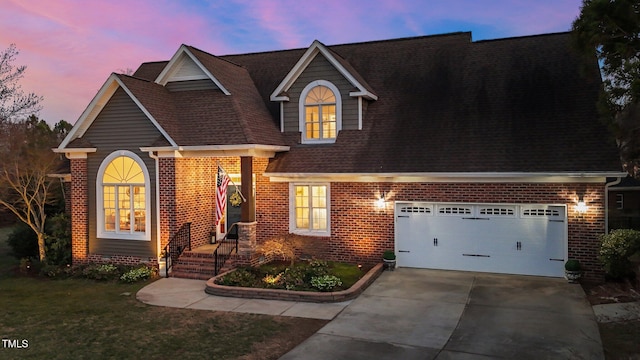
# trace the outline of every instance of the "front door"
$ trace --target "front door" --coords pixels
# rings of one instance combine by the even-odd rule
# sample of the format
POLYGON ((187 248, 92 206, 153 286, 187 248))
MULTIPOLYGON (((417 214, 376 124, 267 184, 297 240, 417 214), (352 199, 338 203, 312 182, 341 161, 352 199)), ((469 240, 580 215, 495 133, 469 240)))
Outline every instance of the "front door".
MULTIPOLYGON (((232 181, 229 184, 227 188, 227 204, 223 218, 216 230, 216 239, 220 240, 224 237, 229 229, 233 224, 241 221, 241 208, 240 204, 232 204, 231 198, 236 192, 241 190, 241 176, 238 174, 228 174, 232 181)), ((255 197, 255 173, 253 176, 253 191, 255 197)))

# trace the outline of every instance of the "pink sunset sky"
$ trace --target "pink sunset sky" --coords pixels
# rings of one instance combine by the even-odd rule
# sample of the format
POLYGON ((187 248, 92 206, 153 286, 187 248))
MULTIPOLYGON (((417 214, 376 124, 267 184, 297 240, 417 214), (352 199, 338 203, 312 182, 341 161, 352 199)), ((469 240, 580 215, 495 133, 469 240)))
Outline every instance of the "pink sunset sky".
POLYGON ((111 0, 107 1, 67 0, 0 0, 0 52, 14 43, 20 52, 14 65, 27 65, 26 75, 20 83, 24 92, 33 92, 44 97, 39 117, 52 124, 62 119, 74 124, 110 73, 136 69, 141 62, 168 60, 183 43, 217 55, 308 47, 315 38, 327 45, 464 31, 472 31, 473 40, 490 39, 567 31, 580 12, 581 0, 383 0, 377 1, 333 0, 317 1, 295 0, 262 1, 242 0, 111 0))

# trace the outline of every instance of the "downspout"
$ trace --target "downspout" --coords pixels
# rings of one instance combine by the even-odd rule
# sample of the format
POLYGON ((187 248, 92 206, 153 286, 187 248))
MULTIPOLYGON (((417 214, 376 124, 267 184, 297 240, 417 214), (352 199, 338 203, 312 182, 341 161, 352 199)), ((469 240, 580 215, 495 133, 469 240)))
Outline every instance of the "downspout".
POLYGON ((153 151, 149 151, 149 157, 155 160, 155 194, 156 202, 155 200, 156 220, 156 247, 157 249, 156 256, 159 261, 162 250, 161 247, 161 238, 160 215, 160 206, 159 208, 160 201, 159 186, 160 182, 159 175, 159 156, 155 155, 153 151))
POLYGON ((622 178, 618 177, 617 179, 612 182, 608 183, 605 184, 605 207, 604 205, 605 211, 605 234, 609 233, 608 225, 609 221, 609 187, 617 185, 621 182, 622 178))

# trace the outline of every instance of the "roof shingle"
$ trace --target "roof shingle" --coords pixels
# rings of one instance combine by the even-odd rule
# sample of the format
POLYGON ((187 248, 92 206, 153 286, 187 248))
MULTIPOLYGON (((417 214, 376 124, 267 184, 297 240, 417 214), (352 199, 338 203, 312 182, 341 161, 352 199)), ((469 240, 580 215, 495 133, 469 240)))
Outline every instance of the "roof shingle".
MULTIPOLYGON (((174 104, 158 110, 172 118, 160 122, 180 144, 202 145, 235 142, 290 145, 292 150, 277 155, 267 168, 270 173, 362 173, 569 172, 621 171, 621 166, 614 140, 599 121, 596 106, 601 83, 595 58, 587 76, 581 72, 584 68, 579 57, 570 50, 570 33, 563 33, 473 42, 469 32, 444 35, 327 46, 344 67, 357 73, 357 80, 374 90, 379 100, 368 102, 363 117, 363 130, 341 130, 334 145, 299 145, 299 133, 279 134, 279 105, 269 100, 269 96, 306 50, 302 49, 215 57, 192 47, 188 47, 231 93, 229 97, 217 92, 158 94, 162 90, 147 84, 151 97, 174 104)), ((137 70, 136 75, 150 80, 162 70, 160 63, 147 63, 137 70)))

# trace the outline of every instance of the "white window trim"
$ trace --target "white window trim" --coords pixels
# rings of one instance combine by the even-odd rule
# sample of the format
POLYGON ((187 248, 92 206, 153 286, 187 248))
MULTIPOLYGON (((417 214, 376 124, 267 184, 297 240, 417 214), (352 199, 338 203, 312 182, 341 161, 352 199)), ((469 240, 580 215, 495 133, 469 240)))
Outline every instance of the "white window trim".
POLYGON ((294 234, 303 235, 323 237, 331 237, 331 207, 330 183, 320 183, 308 182, 306 183, 289 183, 289 232, 294 234), (326 196, 327 226, 327 230, 298 229, 296 226, 295 201, 295 186, 326 186, 326 196))
POLYGON ((301 93, 299 101, 299 127, 301 134, 301 142, 304 144, 311 144, 334 143, 336 140, 342 125, 342 106, 341 95, 338 88, 331 82, 324 80, 317 80, 307 84, 301 93), (306 113, 305 108, 305 103, 308 93, 317 86, 324 86, 330 89, 334 94, 336 101, 336 138, 328 139, 306 139, 306 130, 305 125, 306 121, 305 116, 306 113))
POLYGON ((102 162, 97 174, 95 190, 96 190, 96 216, 97 238, 151 241, 151 206, 150 177, 146 165, 140 157, 131 151, 123 150, 118 150, 107 156, 102 162), (145 198, 145 209, 146 213, 145 220, 145 232, 140 234, 128 234, 105 231, 104 214, 104 194, 102 181, 105 169, 114 159, 121 156, 125 156, 131 158, 141 167, 144 174, 145 198))

